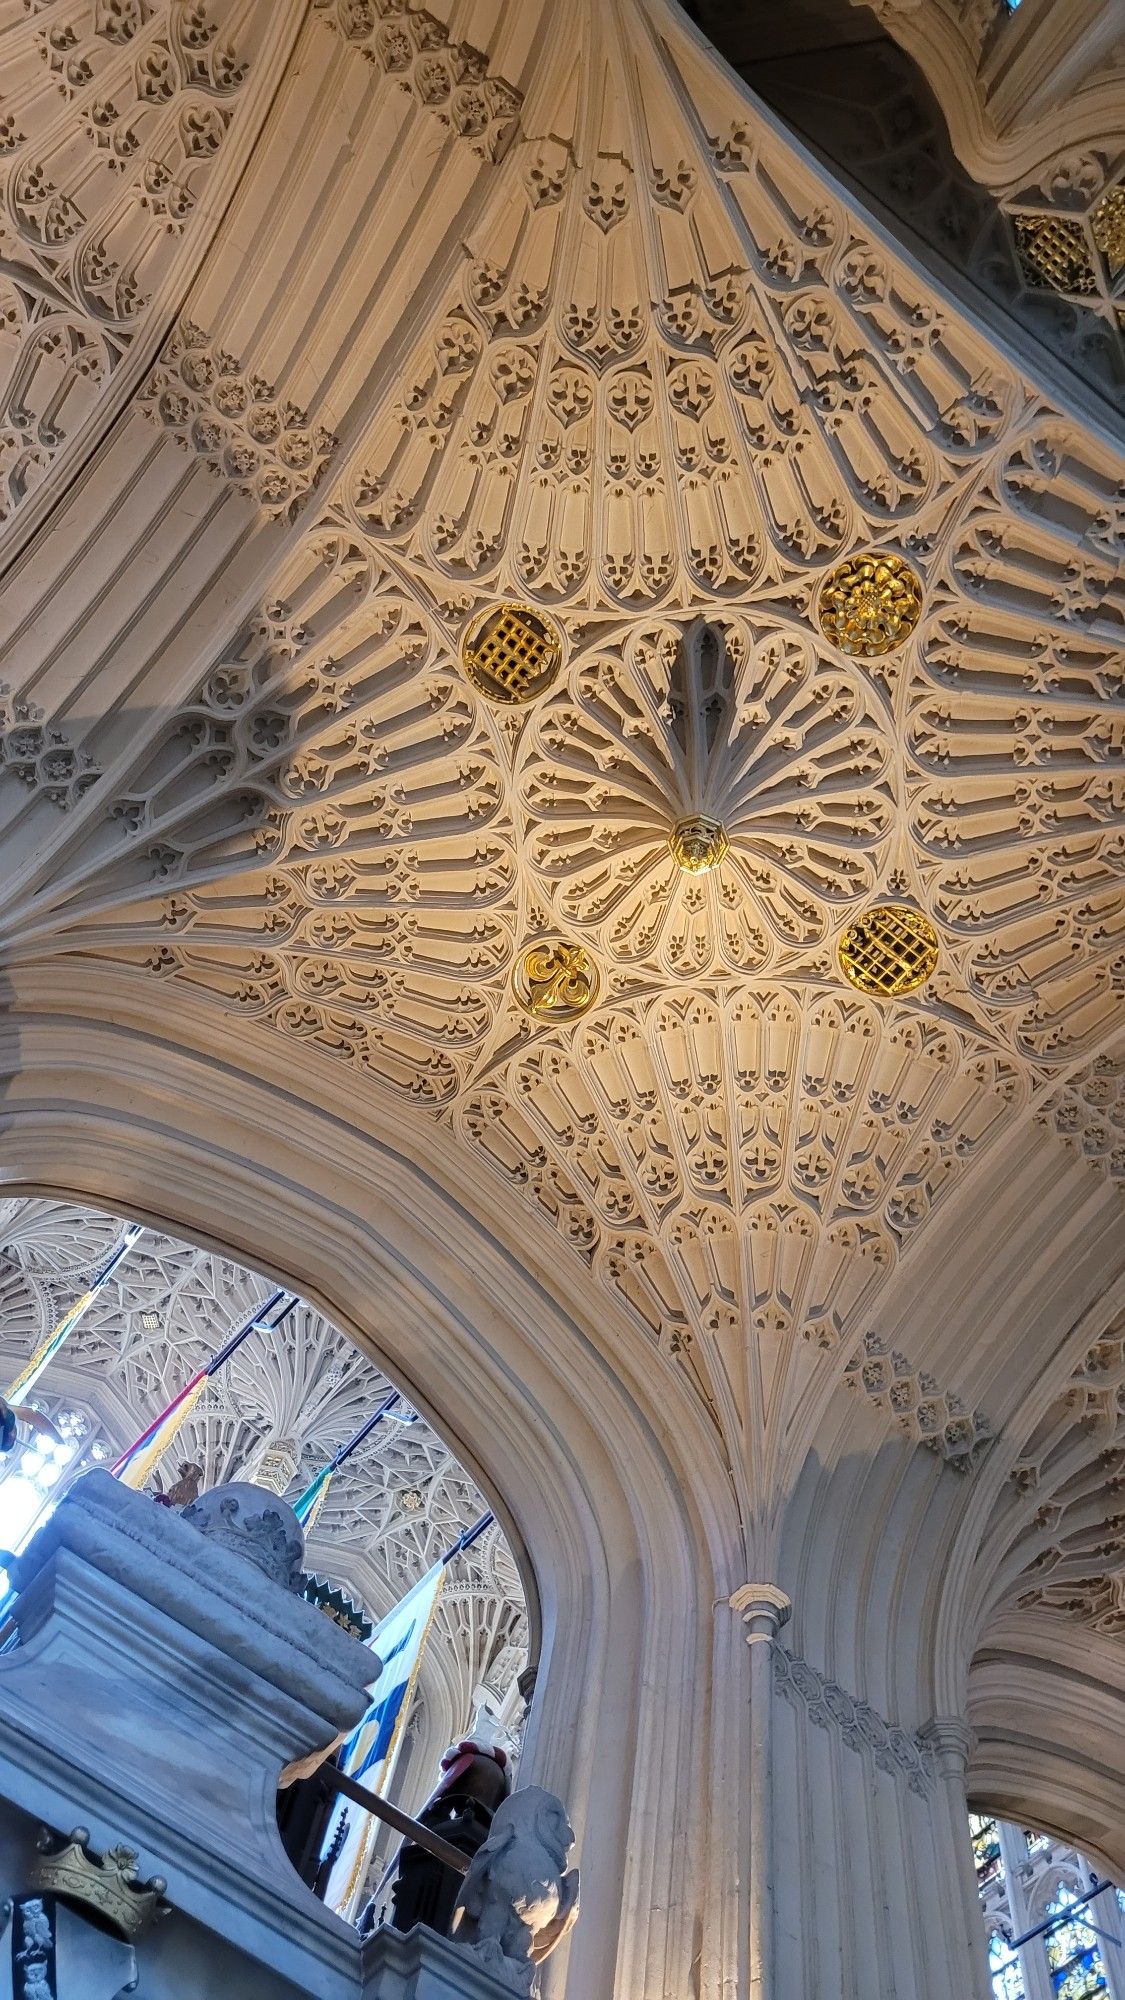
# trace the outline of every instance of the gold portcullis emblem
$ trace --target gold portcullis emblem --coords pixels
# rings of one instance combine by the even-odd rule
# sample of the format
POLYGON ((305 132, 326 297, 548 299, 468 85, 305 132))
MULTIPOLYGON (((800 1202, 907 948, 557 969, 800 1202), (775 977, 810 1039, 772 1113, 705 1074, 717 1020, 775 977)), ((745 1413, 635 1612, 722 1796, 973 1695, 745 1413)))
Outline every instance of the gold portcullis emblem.
POLYGON ((462 661, 467 676, 480 693, 497 703, 516 704, 532 701, 545 691, 555 679, 562 662, 562 639, 557 627, 547 615, 523 604, 509 601, 489 608, 473 621, 462 640, 462 661))
POLYGON ((940 943, 932 923, 921 913, 904 905, 886 904, 874 906, 847 926, 838 944, 838 958, 845 978, 860 991, 883 998, 898 997, 915 991, 928 981, 936 968, 940 943))
POLYGON ((1081 224, 1077 220, 1050 214, 1029 214, 1013 216, 1013 227, 1020 264, 1029 283, 1081 296, 1091 296, 1097 293, 1097 280, 1081 224))
POLYGON ((569 1022, 583 1015, 596 999, 600 984, 597 967, 591 956, 581 945, 550 938, 527 948, 518 961, 513 978, 514 992, 520 1004, 534 1019, 545 1022, 569 1022))
POLYGON ((1091 227, 1095 242, 1110 266, 1111 275, 1115 278, 1125 267, 1125 183, 1110 189, 1097 204, 1090 218, 1091 227))
POLYGON ((719 821, 706 815, 699 814, 680 819, 673 827, 669 835, 669 847, 679 867, 688 873, 697 874, 708 872, 719 864, 729 850, 729 841, 725 829, 719 821))
POLYGON ((923 605, 920 580, 906 562, 894 553, 870 552, 853 556, 835 567, 821 586, 818 602, 818 616, 823 635, 850 656, 877 657, 895 650, 916 629, 923 605))

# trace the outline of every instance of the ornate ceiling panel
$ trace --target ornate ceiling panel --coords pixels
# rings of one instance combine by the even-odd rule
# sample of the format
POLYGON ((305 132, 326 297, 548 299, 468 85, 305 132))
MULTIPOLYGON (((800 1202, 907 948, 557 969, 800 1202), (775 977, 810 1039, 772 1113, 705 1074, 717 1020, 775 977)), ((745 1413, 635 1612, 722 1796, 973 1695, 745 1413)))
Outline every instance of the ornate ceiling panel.
MULTIPOLYGON (((372 119, 401 103, 407 164, 473 160, 462 235, 419 276, 378 203, 329 254, 304 238, 296 303, 256 296, 257 334, 234 262, 215 250, 185 317, 140 394, 163 451, 191 450, 215 490, 249 494, 269 526, 251 588, 200 545, 192 667, 158 703, 133 694, 66 744, 82 780, 67 791, 26 718, 12 716, 7 762, 31 789, 10 824, 30 862, 8 881, 0 922, 8 954, 126 967, 157 1013, 187 1000, 284 1045, 293 1063, 324 1054, 398 1121, 441 1120, 460 1156, 513 1189, 684 1372, 720 1429, 748 1507, 824 1388, 850 1381, 907 1433, 957 1464, 975 1462, 990 1427, 960 1385, 871 1334, 877 1296, 919 1229, 981 1161, 997 1175, 1031 1113, 1052 1117, 1111 1056, 1125 978, 1120 701, 1125 521, 1116 459, 895 252, 657 0, 588 7, 580 67, 557 23, 531 48, 506 14, 487 54, 415 9, 335 0, 306 23, 301 59, 368 93, 372 119), (927 916, 939 941, 934 979, 906 1001, 861 999, 842 977, 837 950, 848 920, 888 897, 927 916), (558 625, 561 670, 532 703, 490 703, 461 667, 470 622, 507 597, 558 625), (921 615, 887 650, 845 650, 819 610, 833 568, 866 551, 909 566, 921 615), (571 1024, 530 1019, 511 983, 526 950, 561 942, 585 955, 598 999, 571 1024), (370 267, 411 292, 395 347, 377 315, 344 312, 370 267), (681 869, 668 843, 681 821, 720 826, 726 849, 710 873, 681 869), (280 386, 336 372, 332 427, 280 386), (44 802, 67 808, 32 850, 44 802)), ((291 161, 332 179, 310 89, 303 135, 267 133, 278 216, 305 214, 291 161)))
MULTIPOLYGON (((194 1373, 274 1290, 267 1280, 212 1253, 146 1230, 69 1337, 34 1398, 55 1415, 60 1408, 86 1410, 96 1421, 97 1456, 113 1458, 139 1435, 194 1373)), ((205 1485, 254 1475, 264 1448, 281 1448, 291 1472, 290 1499, 346 1444, 387 1394, 389 1382, 355 1345, 313 1308, 302 1302, 279 1329, 251 1336, 213 1380, 172 1444, 155 1482, 167 1488, 185 1463, 199 1466, 205 1485)), ((378 1618, 482 1515, 488 1503, 426 1421, 403 1402, 338 1470, 308 1538, 308 1567, 350 1592, 378 1618)), ((0 1209, 0 1353, 10 1378, 71 1305, 120 1238, 124 1224, 112 1216, 54 1201, 11 1200, 0 1209)), ((526 1658, 526 1620, 519 1576, 500 1529, 494 1527, 450 1571, 434 1625, 432 1668, 454 1692, 453 1730, 468 1726, 477 1689, 487 1686, 499 1707, 526 1658)))
POLYGON ((259 0, 30 0, 5 0, 0 9, 0 179, 0 532, 55 463, 89 439, 138 336, 173 309, 184 278, 213 229, 226 152, 252 93, 247 88, 271 10, 259 0))
MULTIPOLYGON (((1068 1383, 1043 1416, 1012 1469, 1008 1490, 991 1520, 983 1549, 982 1572, 990 1578, 989 1620, 1002 1622, 1005 1645, 1015 1646, 1018 1635, 1034 1655, 1039 1616, 1047 1612, 1052 1620, 1076 1621, 1089 1632, 1109 1639, 1125 1633, 1125 1316, 1118 1314, 1084 1355, 1068 1383)), ((981 1644, 990 1644, 987 1625, 981 1644)))

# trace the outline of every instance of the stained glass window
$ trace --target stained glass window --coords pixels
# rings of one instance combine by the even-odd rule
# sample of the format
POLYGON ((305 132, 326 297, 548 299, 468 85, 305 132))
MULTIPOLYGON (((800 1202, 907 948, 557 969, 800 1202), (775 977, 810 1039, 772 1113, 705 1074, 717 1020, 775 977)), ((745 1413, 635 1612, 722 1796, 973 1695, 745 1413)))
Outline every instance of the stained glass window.
POLYGON ((989 1963, 995 2000, 1027 2000, 1018 1954, 1014 1954, 1010 1945, 1004 1937, 997 1933, 992 1934, 989 1945, 989 1963))
MULTIPOLYGON (((52 1507, 60 1482, 67 1484, 79 1468, 79 1462, 106 1456, 105 1447, 91 1440, 92 1424, 82 1412, 55 1408, 48 1417, 53 1430, 35 1430, 9 1454, 0 1467, 0 1557, 20 1552, 52 1507)), ((0 1594, 6 1593, 10 1584, 6 1570, 0 1567, 0 1594)))
POLYGON ((989 1882, 1002 1875, 1001 1850, 997 1824, 994 1818, 970 1814, 970 1828, 977 1879, 979 1889, 983 1889, 989 1882))
MULTIPOLYGON (((1060 2000, 1092 2000, 1108 1990, 1104 1969, 1096 1938, 1080 1914, 1047 1934, 1046 1947, 1053 1987, 1060 2000)), ((1060 1883, 1053 1899, 1046 1905, 1046 1915, 1064 1914, 1077 1900, 1072 1891, 1060 1883)))

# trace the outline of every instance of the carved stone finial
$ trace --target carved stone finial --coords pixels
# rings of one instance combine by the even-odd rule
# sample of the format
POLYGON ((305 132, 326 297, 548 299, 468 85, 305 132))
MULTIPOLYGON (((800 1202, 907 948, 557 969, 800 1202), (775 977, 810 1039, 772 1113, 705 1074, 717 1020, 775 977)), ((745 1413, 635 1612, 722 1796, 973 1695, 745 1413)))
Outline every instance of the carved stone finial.
POLYGON ((454 1911, 452 1938, 516 1992, 531 1994, 535 1970, 567 1933, 578 1915, 579 1870, 565 1868, 575 1837, 560 1799, 534 1785, 517 1792, 498 1805, 489 1836, 472 1860, 454 1911))
POLYGON ((294 1511, 279 1498, 248 1482, 234 1482, 212 1489, 184 1509, 181 1518, 234 1553, 251 1562, 282 1587, 296 1592, 301 1587, 305 1537, 294 1511))

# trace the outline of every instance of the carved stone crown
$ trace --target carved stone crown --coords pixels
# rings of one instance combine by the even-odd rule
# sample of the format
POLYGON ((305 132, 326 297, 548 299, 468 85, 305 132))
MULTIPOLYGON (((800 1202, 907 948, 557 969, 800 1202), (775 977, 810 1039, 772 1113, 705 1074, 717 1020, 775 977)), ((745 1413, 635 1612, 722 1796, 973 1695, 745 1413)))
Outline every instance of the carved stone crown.
POLYGON ((43 1827, 38 1842, 40 1857, 30 1869, 30 1886, 35 1890, 52 1893, 71 1904, 95 1912, 105 1924, 126 1940, 134 1939, 155 1917, 165 1914, 168 1907, 162 1898, 167 1885, 164 1877, 154 1876, 145 1884, 137 1878, 137 1852, 121 1844, 100 1857, 89 1850, 89 1830, 79 1826, 64 1838, 43 1827))
POLYGON ((181 1518, 204 1534, 255 1565, 281 1587, 294 1591, 300 1591, 305 1538, 296 1514, 283 1500, 251 1483, 235 1481, 212 1489, 184 1508, 181 1518))

